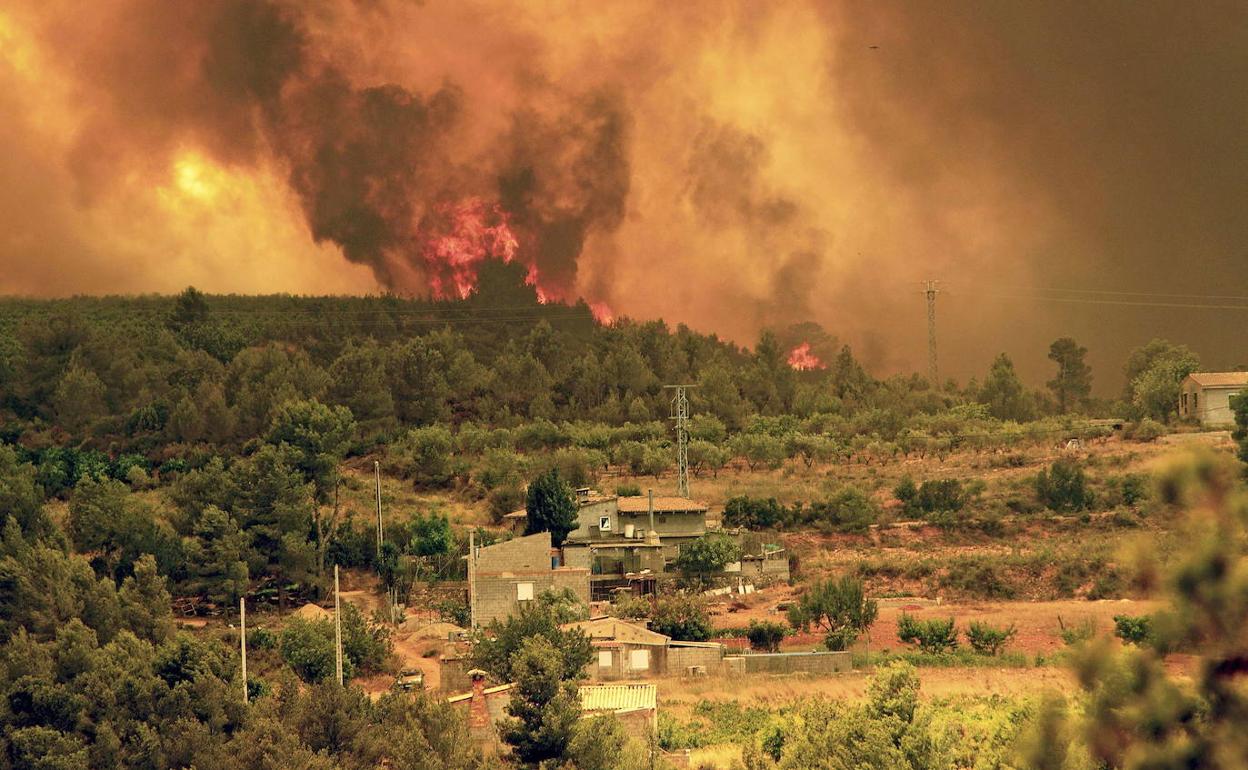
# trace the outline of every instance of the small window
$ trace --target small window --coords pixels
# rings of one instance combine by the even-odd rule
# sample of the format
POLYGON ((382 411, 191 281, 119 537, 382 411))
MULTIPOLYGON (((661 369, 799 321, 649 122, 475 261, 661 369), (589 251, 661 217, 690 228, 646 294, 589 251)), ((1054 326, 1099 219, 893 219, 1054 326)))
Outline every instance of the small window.
POLYGON ((530 582, 516 584, 518 601, 531 601, 534 597, 534 584, 530 582))
POLYGON ((599 523, 599 529, 602 531, 611 531, 611 521, 609 516, 601 516, 599 523))
POLYGON ((631 650, 630 657, 630 668, 634 670, 648 670, 650 665, 649 654, 649 650, 645 649, 631 650))
POLYGON ((598 664, 600 668, 610 668, 613 664, 613 654, 611 650, 601 650, 598 654, 598 664))

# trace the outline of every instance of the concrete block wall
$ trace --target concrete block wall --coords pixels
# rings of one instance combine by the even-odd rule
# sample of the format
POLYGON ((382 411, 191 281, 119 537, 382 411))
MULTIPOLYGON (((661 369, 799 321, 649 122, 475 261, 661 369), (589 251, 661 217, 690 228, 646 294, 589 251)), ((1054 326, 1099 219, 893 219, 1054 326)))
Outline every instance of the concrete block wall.
POLYGON ((810 653, 776 653, 743 655, 724 659, 733 661, 732 668, 740 666, 741 673, 749 674, 758 673, 781 674, 801 673, 820 674, 831 674, 852 670, 850 652, 812 652, 810 653))
POLYGON ((689 666, 704 666, 708 674, 720 673, 725 651, 722 646, 714 647, 687 647, 674 644, 667 649, 667 657, 668 673, 679 675, 685 674, 689 666))

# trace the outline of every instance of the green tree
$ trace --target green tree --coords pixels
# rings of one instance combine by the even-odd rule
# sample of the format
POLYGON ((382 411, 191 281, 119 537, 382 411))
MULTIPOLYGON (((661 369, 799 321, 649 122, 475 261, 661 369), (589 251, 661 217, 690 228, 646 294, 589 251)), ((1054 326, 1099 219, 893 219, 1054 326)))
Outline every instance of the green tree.
POLYGON ((1078 511, 1087 508, 1091 503, 1091 494, 1088 490, 1083 469, 1077 461, 1070 459, 1058 459, 1046 470, 1041 470, 1036 479, 1036 490, 1039 501, 1054 511, 1078 511))
POLYGON ((577 618, 572 617, 573 611, 579 616, 583 610, 569 607, 564 597, 546 591, 531 607, 521 607, 520 611, 501 622, 495 621, 474 635, 470 656, 474 667, 487 671, 498 681, 510 681, 514 679, 513 658, 526 639, 542 637, 557 649, 566 666, 565 673, 569 678, 579 678, 593 657, 593 649, 585 633, 577 628, 561 629, 561 625, 577 618))
POLYGON ((1239 459, 1244 462, 1248 462, 1248 393, 1235 395, 1230 398, 1230 405, 1234 415, 1235 427, 1232 433, 1232 438, 1237 442, 1239 459))
POLYGON ((388 447, 388 455, 396 470, 404 477, 410 479, 417 488, 443 488, 449 486, 456 476, 457 470, 453 455, 453 437, 449 430, 440 425, 410 429, 388 447))
POLYGON ((1136 349, 1130 355, 1124 369, 1128 385, 1127 396, 1137 417, 1146 416, 1162 421, 1167 421, 1177 412, 1180 386, 1183 379, 1200 367, 1199 357, 1186 346, 1172 344, 1165 340, 1155 339, 1144 346, 1136 349))
POLYGON ((710 576, 722 572, 727 565, 740 559, 742 554, 740 544, 731 536, 720 533, 708 533, 682 545, 673 565, 687 578, 695 578, 704 585, 710 576))
POLYGON ((342 406, 330 407, 312 399, 287 402, 276 408, 265 440, 272 444, 287 447, 294 451, 288 456, 307 481, 313 484, 317 501, 324 502, 330 499, 339 476, 339 466, 345 456, 355 431, 355 423, 350 410, 342 406))
POLYGON ((513 718, 502 723, 501 738, 512 747, 515 757, 524 763, 535 764, 564 757, 581 712, 577 690, 559 650, 547 639, 541 636, 526 639, 515 654, 512 666, 514 685, 507 713, 513 718))
POLYGON ((1054 378, 1046 383, 1058 402, 1059 411, 1064 414, 1076 406, 1085 402, 1091 393, 1092 374, 1091 369, 1085 362, 1087 350, 1070 337, 1062 337, 1051 344, 1048 357, 1057 364, 1057 371, 1054 378))
POLYGON ((539 476, 530 483, 526 497, 525 507, 527 514, 525 535, 541 532, 550 532, 552 545, 557 547, 561 546, 567 535, 578 526, 577 514, 578 506, 572 487, 560 476, 557 470, 553 468, 539 476))
POLYGON ((1034 415, 1034 404, 1024 389, 1011 360, 1006 354, 1002 352, 994 361, 978 394, 978 401, 987 406, 989 413, 996 419, 1022 422, 1031 419, 1034 415))
MULTIPOLYGON (((1242 681, 1248 663, 1248 640, 1241 630, 1248 626, 1248 604, 1241 599, 1248 591, 1248 573, 1242 568, 1248 536, 1248 495, 1242 483, 1239 467, 1211 451, 1174 461, 1161 473, 1160 490, 1166 502, 1188 512, 1175 538, 1176 546, 1164 565, 1157 563, 1151 553, 1141 553, 1138 563, 1140 580, 1163 589, 1166 605, 1150 619, 1152 642, 1116 650, 1107 640, 1088 645, 1075 661, 1086 704, 1076 722, 1094 766, 1141 770, 1145 768, 1241 768, 1248 753, 1248 734, 1243 729, 1248 700, 1242 681), (1191 677, 1173 678, 1166 669, 1164 652, 1179 649, 1197 657, 1198 667, 1191 677)), ((1071 718, 1059 710, 1040 725, 1048 733, 1063 733, 1071 718)), ((1045 751, 1030 754, 1031 768, 1051 767, 1045 751)))
POLYGON ((52 403, 58 423, 72 434, 81 436, 94 421, 105 416, 108 410, 105 385, 96 373, 75 361, 61 378, 52 397, 52 403))
POLYGON ((822 630, 825 634, 825 646, 830 650, 847 650, 862 634, 867 632, 878 616, 878 604, 875 600, 867 598, 861 580, 848 575, 816 582, 789 607, 788 614, 789 623, 797 630, 813 628, 822 630))
POLYGON ((52 537, 59 533, 54 522, 48 517, 43 508, 43 492, 37 481, 37 469, 30 463, 21 461, 16 451, 8 446, 0 445, 0 512, 13 518, 24 534, 34 537, 52 537))
POLYGON ((650 628, 658 633, 666 635, 677 641, 706 641, 710 639, 713 631, 705 600, 695 594, 677 593, 657 597, 650 612, 650 628))
POLYGON ((580 719, 573 728, 573 735, 565 752, 565 758, 578 770, 647 770, 653 766, 648 757, 648 746, 633 737, 623 723, 613 714, 580 719))

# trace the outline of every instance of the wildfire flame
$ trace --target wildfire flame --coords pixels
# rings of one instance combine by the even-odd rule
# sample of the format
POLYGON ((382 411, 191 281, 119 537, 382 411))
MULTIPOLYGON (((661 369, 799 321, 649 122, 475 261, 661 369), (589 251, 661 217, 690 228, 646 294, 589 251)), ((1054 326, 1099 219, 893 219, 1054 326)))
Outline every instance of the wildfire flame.
POLYGON ((800 371, 806 371, 827 368, 822 360, 811 351, 811 346, 809 342, 804 342, 790 350, 788 357, 788 364, 794 369, 800 371))
MULTIPOLYGON (((471 197, 459 201, 439 203, 421 227, 425 234, 420 247, 420 257, 427 270, 431 295, 437 299, 465 299, 477 289, 479 268, 486 260, 498 260, 508 264, 521 257, 518 238, 511 228, 509 214, 497 204, 477 197, 471 197)), ((560 300, 562 294, 543 284, 537 262, 527 261, 525 283, 534 288, 539 303, 546 304, 560 300)), ((588 302, 592 314, 600 324, 608 325, 614 321, 614 311, 603 301, 588 302)))

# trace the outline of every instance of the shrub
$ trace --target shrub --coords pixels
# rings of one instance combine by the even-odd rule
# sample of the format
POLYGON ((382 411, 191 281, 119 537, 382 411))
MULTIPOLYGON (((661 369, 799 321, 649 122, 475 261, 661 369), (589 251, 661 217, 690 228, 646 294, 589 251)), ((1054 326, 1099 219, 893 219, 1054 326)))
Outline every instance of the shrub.
POLYGON ((768 529, 781 528, 787 516, 787 509, 774 498, 753 498, 746 496, 732 497, 726 502, 723 515, 724 525, 752 529, 768 529))
POLYGON ((1076 511, 1083 510, 1091 505, 1091 496, 1087 489, 1085 476, 1078 462, 1068 459, 1059 459, 1053 463, 1047 471, 1042 470, 1036 480, 1037 499, 1053 511, 1076 511))
POLYGON ((854 533, 866 532, 871 524, 876 522, 879 512, 878 506, 868 494, 855 487, 845 487, 825 501, 813 503, 805 517, 807 521, 835 531, 854 533))
POLYGON ((389 458, 401 475, 409 479, 418 487, 435 488, 448 486, 456 475, 452 455, 453 442, 451 433, 444 427, 437 425, 411 429, 389 447, 389 458))
POLYGON ((1006 627, 994 627, 985 623, 972 622, 966 630, 967 641, 976 653, 994 656, 998 655, 1009 641, 1017 634, 1017 627, 1012 624, 1006 627))
POLYGON ((634 497, 641 496, 642 491, 639 485, 634 483, 627 483, 616 486, 615 494, 620 497, 634 497))
POLYGON ((706 641, 711 638, 712 628, 704 600, 700 597, 687 594, 673 594, 658 598, 654 606, 650 625, 653 630, 679 641, 706 641))
POLYGON ((471 624, 471 612, 469 602, 464 597, 448 597, 432 603, 431 607, 443 622, 451 623, 466 629, 471 624))
POLYGON ((1154 637, 1150 616, 1146 615, 1135 616, 1119 615, 1113 618, 1115 625, 1115 635, 1126 643, 1138 646, 1143 646, 1151 643, 1154 637))
POLYGON ((918 494, 918 488, 911 476, 907 475, 901 478, 893 490, 893 495, 909 509, 918 494))
POLYGON ((919 620, 908 614, 903 612, 898 622, 898 639, 903 643, 916 644, 922 653, 937 654, 954 651, 958 645, 958 633, 954 618, 950 617, 946 620, 933 619, 919 620))
POLYGON ((1164 426, 1157 421, 1149 417, 1145 417, 1136 424, 1131 432, 1131 437, 1136 440, 1142 442, 1152 442, 1164 435, 1166 431, 1164 426))
POLYGON ((746 637, 749 641, 751 648, 758 651, 769 652, 777 652, 786 634, 786 626, 772 621, 751 621, 746 633, 746 637))
POLYGON ((1059 615, 1058 619, 1059 623, 1060 635, 1064 643, 1068 646, 1076 646, 1093 638, 1096 634, 1095 622, 1091 619, 1087 619, 1076 625, 1066 626, 1059 615))

